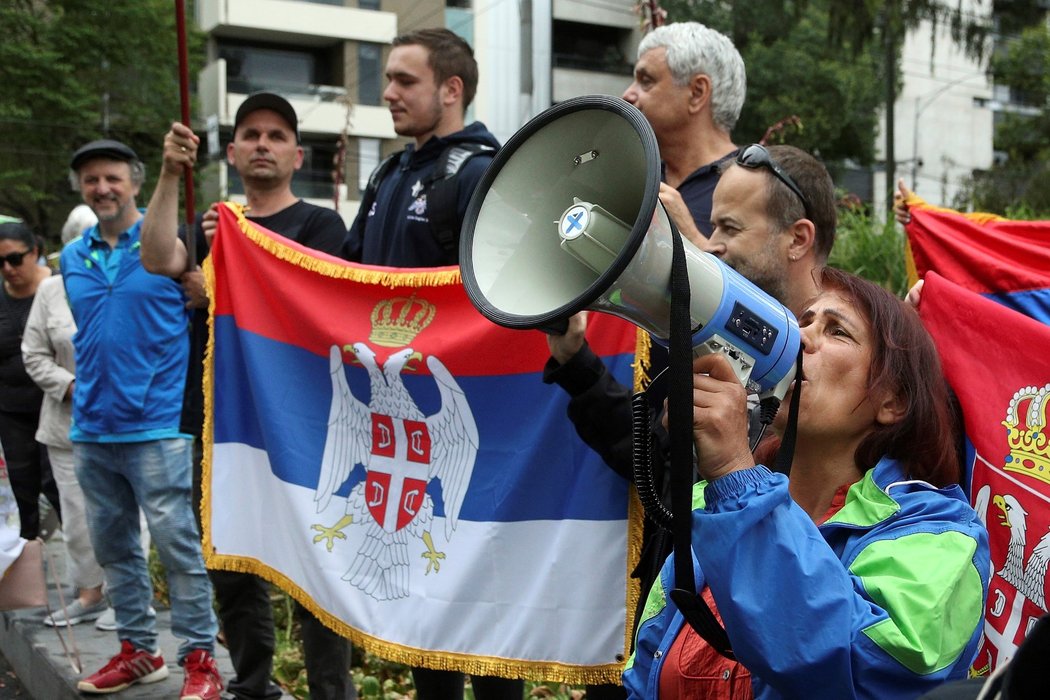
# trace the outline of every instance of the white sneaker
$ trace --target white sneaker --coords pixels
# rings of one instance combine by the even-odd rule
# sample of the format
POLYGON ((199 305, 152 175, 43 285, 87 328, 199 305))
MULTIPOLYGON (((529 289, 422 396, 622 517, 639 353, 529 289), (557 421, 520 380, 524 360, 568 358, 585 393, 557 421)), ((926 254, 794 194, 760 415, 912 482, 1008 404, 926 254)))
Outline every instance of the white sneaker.
POLYGON ((74 598, 66 607, 51 614, 43 620, 43 625, 54 627, 64 627, 95 619, 101 616, 107 607, 106 601, 102 600, 92 605, 84 605, 78 598, 74 598))
POLYGON ((102 631, 115 631, 117 628, 115 618, 115 610, 111 607, 107 607, 95 623, 95 628, 102 631))
MULTIPOLYGON (((96 621, 95 624, 96 629, 103 631, 115 631, 117 628, 115 617, 115 610, 111 607, 107 607, 106 609, 96 621)), ((156 617, 156 611, 151 605, 147 614, 151 617, 156 617)))

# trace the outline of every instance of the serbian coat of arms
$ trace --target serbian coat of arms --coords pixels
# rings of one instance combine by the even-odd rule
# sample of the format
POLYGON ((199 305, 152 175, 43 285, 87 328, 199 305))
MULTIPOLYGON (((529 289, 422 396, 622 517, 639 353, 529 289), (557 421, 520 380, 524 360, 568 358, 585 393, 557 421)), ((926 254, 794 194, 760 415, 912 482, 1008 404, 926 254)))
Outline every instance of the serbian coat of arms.
POLYGON ((408 544, 410 538, 420 538, 425 544, 426 573, 439 570, 445 554, 436 550, 431 531, 434 519, 434 503, 426 488, 431 481, 439 478, 444 509, 444 536, 451 541, 473 470, 479 443, 478 431, 465 394, 444 364, 435 356, 426 357, 426 365, 437 386, 441 401, 439 411, 426 417, 403 382, 402 373, 424 358, 407 344, 432 321, 436 312, 433 305, 414 296, 381 301, 373 310, 370 340, 374 345, 403 348, 390 354, 381 365, 371 345, 361 342, 329 349, 332 396, 327 435, 315 500, 318 512, 323 511, 357 465, 364 467, 366 476, 349 491, 343 517, 331 527, 316 523, 314 542, 324 542, 330 552, 335 539, 346 539, 342 530, 353 523, 366 528, 365 537, 342 579, 378 601, 408 597, 411 566, 408 544), (368 404, 360 400, 350 391, 343 360, 344 351, 366 370, 371 388, 368 404))
POLYGON ((1047 411, 1050 404, 1050 384, 1041 388, 1033 386, 1023 387, 1014 393, 1003 419, 1009 451, 1001 468, 984 462, 981 469, 975 468, 973 486, 975 508, 988 528, 993 574, 990 584, 983 642, 973 666, 974 675, 983 675, 1009 660, 1036 621, 1047 612, 1046 590, 1048 565, 1050 561, 1050 437, 1047 430, 1047 411))

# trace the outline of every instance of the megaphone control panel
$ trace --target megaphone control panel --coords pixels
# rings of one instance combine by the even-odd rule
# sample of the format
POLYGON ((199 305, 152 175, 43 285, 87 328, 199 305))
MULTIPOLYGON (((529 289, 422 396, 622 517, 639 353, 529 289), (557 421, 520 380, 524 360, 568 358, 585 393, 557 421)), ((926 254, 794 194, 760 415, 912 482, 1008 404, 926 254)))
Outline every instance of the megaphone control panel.
POLYGON ((739 302, 736 302, 726 326, 727 330, 746 342, 764 355, 769 355, 775 344, 778 333, 777 328, 739 302))

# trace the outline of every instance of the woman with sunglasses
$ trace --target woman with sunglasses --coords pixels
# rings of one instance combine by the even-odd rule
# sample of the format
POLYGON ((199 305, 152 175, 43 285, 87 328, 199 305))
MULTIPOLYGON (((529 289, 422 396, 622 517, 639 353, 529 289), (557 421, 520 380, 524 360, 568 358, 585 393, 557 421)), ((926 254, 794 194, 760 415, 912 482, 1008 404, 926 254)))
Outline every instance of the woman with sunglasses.
POLYGON ((0 263, 3 279, 3 293, 0 299, 0 444, 3 448, 9 477, 19 510, 22 538, 33 539, 40 534, 39 496, 42 492, 57 511, 59 507, 59 497, 44 450, 35 440, 43 394, 26 372, 22 361, 21 344, 24 329, 38 285, 51 274, 50 268, 40 264, 40 249, 35 236, 27 226, 19 221, 0 224, 0 263))
MULTIPOLYGON (((722 356, 710 355, 695 360, 693 429, 701 482, 694 489, 692 543, 696 588, 724 625, 736 663, 724 658, 685 623, 667 594, 675 585, 670 560, 651 591, 638 631, 636 652, 625 669, 624 682, 632 698, 914 698, 947 680, 965 677, 980 638, 990 565, 987 534, 961 489, 953 419, 936 352, 915 311, 880 287, 838 270, 824 269, 820 292, 800 317, 804 359, 800 401, 794 461, 789 478, 758 465, 748 448, 744 390, 722 356)), ((771 465, 776 439, 759 446, 759 460, 771 465)), ((780 411, 774 426, 782 431, 787 411, 780 411)))

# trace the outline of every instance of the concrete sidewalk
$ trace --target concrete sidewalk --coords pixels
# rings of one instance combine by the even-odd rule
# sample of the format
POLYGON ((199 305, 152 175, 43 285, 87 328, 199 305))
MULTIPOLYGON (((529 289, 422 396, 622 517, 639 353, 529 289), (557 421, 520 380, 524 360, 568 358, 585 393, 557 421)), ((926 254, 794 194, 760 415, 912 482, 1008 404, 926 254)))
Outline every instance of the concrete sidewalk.
MULTIPOLYGON (((98 697, 82 695, 76 689, 76 682, 101 668, 120 648, 115 632, 103 632, 95 629, 92 621, 73 626, 73 639, 78 650, 83 673, 76 673, 67 657, 55 628, 44 626, 42 622, 47 613, 45 608, 0 612, 0 652, 7 658, 17 677, 32 698, 39 700, 63 700, 75 698, 98 697)), ((171 674, 163 682, 134 686, 114 696, 123 699, 158 698, 178 698, 183 680, 182 670, 176 662, 179 641, 171 634, 170 611, 157 609, 157 622, 160 649, 171 674)), ((227 651, 217 644, 215 656, 224 679, 228 680, 234 676, 227 651)), ((68 628, 61 628, 70 656, 74 653, 68 628)), ((51 590, 50 601, 52 609, 60 609, 57 591, 51 590)), ((67 603, 71 591, 65 591, 67 603)))
MULTIPOLYGON (((61 639, 55 628, 44 626, 43 619, 48 615, 46 607, 0 612, 0 652, 8 661, 18 680, 34 700, 65 700, 71 698, 102 697, 83 695, 75 688, 78 681, 100 669, 121 649, 116 633, 96 630, 93 621, 74 625, 71 637, 69 628, 60 628, 61 639), (75 672, 73 665, 75 659, 74 644, 79 653, 81 672, 75 672)), ((178 639, 172 635, 170 610, 157 608, 157 625, 160 649, 170 673, 164 681, 146 685, 136 685, 114 696, 121 699, 162 698, 178 698, 183 682, 183 673, 177 662, 178 639)), ((74 590, 68 585, 66 552, 61 529, 45 542, 45 567, 49 590, 49 602, 52 610, 62 609, 56 582, 65 582, 62 591, 66 604, 70 601, 74 590)), ((227 650, 217 643, 214 654, 225 682, 232 679, 234 674, 227 650)))

